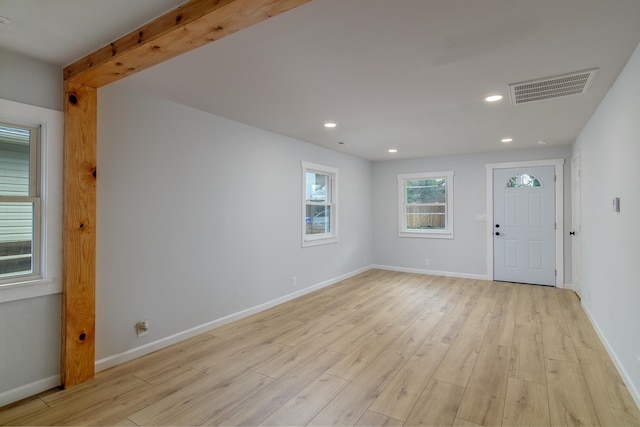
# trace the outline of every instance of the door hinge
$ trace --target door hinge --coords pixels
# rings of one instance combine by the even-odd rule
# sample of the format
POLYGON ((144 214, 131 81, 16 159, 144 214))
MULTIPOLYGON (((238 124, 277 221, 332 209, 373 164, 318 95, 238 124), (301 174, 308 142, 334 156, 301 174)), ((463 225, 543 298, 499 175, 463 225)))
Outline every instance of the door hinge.
POLYGON ((556 278, 557 276, 557 270, 558 269, 554 270, 554 274, 556 278))
POLYGON ((557 223, 558 222, 554 223, 554 229, 557 230, 557 223))
POLYGON ((554 182, 558 181, 557 180, 557 175, 554 175, 554 182))

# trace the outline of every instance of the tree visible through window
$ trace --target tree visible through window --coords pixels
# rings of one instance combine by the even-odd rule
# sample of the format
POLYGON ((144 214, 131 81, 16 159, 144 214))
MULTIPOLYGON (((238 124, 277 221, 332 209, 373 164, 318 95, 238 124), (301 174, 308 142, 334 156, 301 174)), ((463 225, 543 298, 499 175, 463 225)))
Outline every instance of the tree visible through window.
POLYGON ((513 176, 507 183, 507 188, 514 188, 535 187, 542 187, 540 182, 537 177, 524 173, 519 175, 513 176))
POLYGON ((452 238, 453 234, 452 213, 453 207, 451 202, 452 198, 453 172, 445 172, 398 175, 399 213, 399 235, 406 237, 423 237, 452 238))
POLYGON ((327 243, 337 242, 337 183, 338 169, 306 162, 302 162, 303 178, 303 246, 310 246, 327 243))
POLYGON ((38 180, 39 138, 39 129, 9 124, 0 124, 0 282, 22 276, 39 275, 39 236, 40 200, 38 180))

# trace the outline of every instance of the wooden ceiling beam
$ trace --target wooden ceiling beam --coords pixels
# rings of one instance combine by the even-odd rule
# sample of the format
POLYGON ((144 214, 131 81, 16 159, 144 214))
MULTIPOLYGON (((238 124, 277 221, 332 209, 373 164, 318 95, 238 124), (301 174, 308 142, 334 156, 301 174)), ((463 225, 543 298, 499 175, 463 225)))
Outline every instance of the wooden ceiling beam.
POLYGON ((231 34, 308 2, 311 0, 192 0, 64 68, 63 75, 65 80, 96 88, 106 85, 231 34))
POLYGON ((190 1, 65 68, 63 72, 65 94, 64 107, 64 189, 63 206, 64 210, 61 381, 64 387, 82 383, 94 376, 95 346, 96 189, 97 107, 98 88, 153 66, 308 2, 309 0, 190 0, 190 1))

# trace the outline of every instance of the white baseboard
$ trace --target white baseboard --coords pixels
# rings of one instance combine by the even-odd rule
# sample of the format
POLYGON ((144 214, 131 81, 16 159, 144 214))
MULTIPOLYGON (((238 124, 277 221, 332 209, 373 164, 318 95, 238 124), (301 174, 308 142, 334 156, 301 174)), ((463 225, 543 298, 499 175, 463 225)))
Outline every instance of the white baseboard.
POLYGON ((640 393, 632 381, 630 376, 617 356, 617 355, 603 333, 589 310, 582 302, 581 305, 600 339, 603 343, 607 352, 612 360, 635 402, 640 410, 640 393))
POLYGON ((60 375, 57 375, 46 378, 0 393, 0 407, 16 402, 20 400, 54 388, 61 384, 60 375))
POLYGON ((491 280, 485 275, 472 274, 453 272, 418 269, 408 268, 392 266, 382 265, 374 265, 370 268, 384 270, 402 272, 420 274, 450 277, 462 278, 480 280, 491 280))
POLYGON ((304 295, 347 279, 367 271, 373 268, 372 266, 368 266, 308 287, 287 295, 206 323, 172 335, 138 347, 96 361, 95 366, 96 372, 102 371, 117 365, 127 362, 198 335, 229 323, 249 316, 304 295))

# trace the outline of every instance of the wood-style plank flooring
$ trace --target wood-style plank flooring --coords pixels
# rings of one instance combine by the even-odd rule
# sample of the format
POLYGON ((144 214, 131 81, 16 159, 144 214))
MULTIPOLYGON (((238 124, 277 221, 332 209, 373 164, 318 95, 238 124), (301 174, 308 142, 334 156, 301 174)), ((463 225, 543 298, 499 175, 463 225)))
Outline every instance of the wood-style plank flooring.
POLYGON ((270 426, 299 425, 407 425, 462 426, 493 425, 640 425, 640 413, 572 291, 553 288, 372 270, 358 276, 98 374, 93 381, 65 390, 53 390, 0 409, 0 425, 263 425, 270 426))

